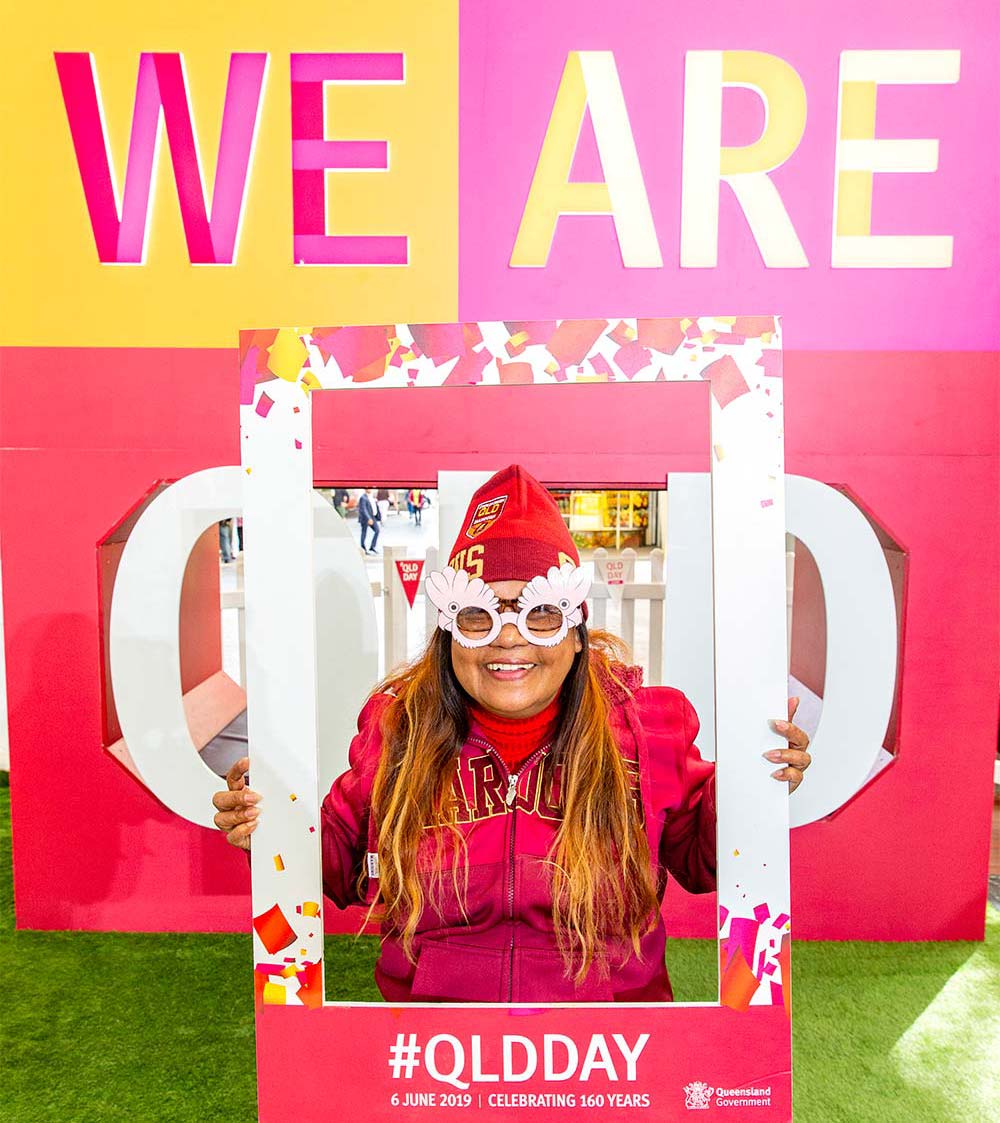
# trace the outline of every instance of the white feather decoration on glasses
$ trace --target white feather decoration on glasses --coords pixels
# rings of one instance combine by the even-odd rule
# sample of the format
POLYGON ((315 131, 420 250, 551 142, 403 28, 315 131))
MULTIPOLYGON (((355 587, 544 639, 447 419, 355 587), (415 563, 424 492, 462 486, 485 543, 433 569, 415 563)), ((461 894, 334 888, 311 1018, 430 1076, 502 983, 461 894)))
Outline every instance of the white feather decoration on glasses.
POLYGON ((466 608, 480 608, 497 617, 499 601, 492 589, 479 578, 470 578, 467 572, 447 567, 443 570, 429 573, 425 580, 425 592, 438 610, 438 625, 443 631, 453 632, 458 613, 466 608))

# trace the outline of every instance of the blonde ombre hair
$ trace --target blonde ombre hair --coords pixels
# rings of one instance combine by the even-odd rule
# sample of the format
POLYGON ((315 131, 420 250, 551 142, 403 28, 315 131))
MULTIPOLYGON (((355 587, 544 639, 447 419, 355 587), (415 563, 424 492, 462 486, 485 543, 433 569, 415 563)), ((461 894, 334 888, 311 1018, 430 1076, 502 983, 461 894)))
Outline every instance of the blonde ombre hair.
MULTIPOLYGON (((548 859, 551 868, 554 930, 567 975, 581 982, 593 965, 605 977, 610 967, 609 946, 625 959, 629 950, 640 955, 639 939, 654 927, 658 908, 656 884, 642 818, 627 768, 612 734, 606 686, 621 682, 616 673, 626 659, 626 647, 615 636, 579 626, 582 646, 562 687, 561 718, 553 746, 541 764, 550 777, 556 765, 563 765, 558 797, 562 820, 548 859)), ((456 823, 453 784, 459 753, 469 731, 468 700, 451 668, 451 636, 437 629, 422 656, 375 688, 395 694, 382 719, 383 751, 374 781, 371 810, 378 825, 379 915, 400 937, 404 950, 412 962, 414 938, 425 908, 437 908, 447 866, 458 901, 464 903, 468 872, 465 838, 456 823), (427 827, 437 827, 433 861, 417 855, 427 827)))

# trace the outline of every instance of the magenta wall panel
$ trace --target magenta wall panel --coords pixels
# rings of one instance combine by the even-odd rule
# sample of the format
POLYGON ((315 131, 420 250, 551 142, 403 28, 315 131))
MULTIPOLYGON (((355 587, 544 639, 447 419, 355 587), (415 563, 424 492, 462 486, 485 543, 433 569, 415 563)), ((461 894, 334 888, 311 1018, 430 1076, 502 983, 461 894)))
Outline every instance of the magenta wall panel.
MULTIPOLYGON (((691 308, 782 314, 786 350, 997 350, 1000 332, 996 309, 1000 295, 995 249, 1000 241, 995 175, 1000 137, 1000 92, 993 58, 999 14, 986 2, 908 8, 853 0, 833 6, 809 3, 769 8, 733 0, 684 7, 624 0, 610 13, 601 0, 510 0, 500 18, 494 6, 466 0, 461 9, 459 317, 463 320, 561 316, 679 314, 691 308), (723 184, 720 198, 718 267, 679 268, 685 55, 692 50, 758 51, 778 56, 796 70, 806 91, 807 115, 803 137, 788 161, 771 174, 809 260, 807 269, 766 268, 733 193, 723 184), (663 261, 662 268, 624 268, 611 217, 561 216, 545 268, 509 268, 509 260, 566 59, 569 51, 613 51, 663 261), (961 78, 956 84, 879 86, 876 135, 887 138, 940 138, 939 167, 934 174, 876 174, 873 192, 872 233, 951 234, 955 258, 952 269, 837 269, 830 267, 840 52, 855 50, 961 48, 961 78)), ((747 90, 726 90, 723 102, 723 144, 739 147, 753 143, 764 124, 760 101, 747 90)), ((572 179, 603 179, 589 117, 582 129, 572 179)))

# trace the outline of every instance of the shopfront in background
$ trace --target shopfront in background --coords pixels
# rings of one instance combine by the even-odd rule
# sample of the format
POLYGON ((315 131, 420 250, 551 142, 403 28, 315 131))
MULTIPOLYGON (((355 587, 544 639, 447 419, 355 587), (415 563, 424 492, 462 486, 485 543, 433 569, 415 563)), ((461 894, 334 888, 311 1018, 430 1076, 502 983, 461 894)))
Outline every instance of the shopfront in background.
POLYGON ((609 491, 605 490, 583 491, 550 489, 574 540, 579 549, 584 550, 602 547, 611 550, 659 546, 657 508, 659 497, 657 491, 639 490, 609 491))

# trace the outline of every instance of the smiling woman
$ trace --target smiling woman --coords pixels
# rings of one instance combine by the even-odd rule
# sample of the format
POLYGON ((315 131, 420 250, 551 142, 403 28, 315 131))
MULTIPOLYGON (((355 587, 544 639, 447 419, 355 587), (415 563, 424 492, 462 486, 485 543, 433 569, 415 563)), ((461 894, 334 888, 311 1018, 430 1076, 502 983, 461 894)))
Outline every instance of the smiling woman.
MULTIPOLYGON (((524 639, 515 628, 505 624, 490 645, 469 649, 456 642, 452 655, 452 664, 455 675, 466 693, 488 710, 513 718, 530 718, 546 708, 556 699, 577 655, 582 649, 582 641, 576 631, 569 633, 554 647, 540 646, 524 639)), ((502 601, 516 605, 526 582, 495 582, 490 588, 502 601)), ((535 610, 538 616, 556 616, 561 627, 562 613, 545 611, 553 606, 542 606, 535 610)), ((552 625, 539 624, 539 634, 551 633, 552 625)), ((473 624, 459 622, 459 626, 467 635, 473 624)))
POLYGON ((589 584, 581 570, 568 564, 561 570, 550 569, 551 578, 536 578, 531 581, 496 581, 488 585, 479 577, 470 581, 462 570, 430 575, 428 590, 431 600, 439 609, 442 628, 453 633, 455 643, 451 661, 454 673, 466 693, 488 710, 512 718, 531 718, 555 701, 583 643, 578 632, 569 628, 582 622, 582 606, 589 584), (496 612, 500 604, 508 604, 519 611, 496 612), (575 591, 568 586, 575 577, 575 591))
MULTIPOLYGON (((511 1002, 604 1001, 670 1001, 672 994, 664 961, 665 931, 659 908, 669 875, 692 893, 715 888, 715 775, 694 746, 699 721, 684 694, 669 688, 645 688, 616 637, 587 629, 586 602, 590 581, 553 499, 540 483, 516 465, 491 478, 474 496, 446 569, 427 576, 427 594, 438 611, 438 627, 421 657, 377 686, 362 712, 350 751, 350 769, 335 782, 322 807, 324 891, 340 908, 361 901, 381 917, 383 938, 375 979, 387 1000, 511 1002)), ((256 794, 246 788, 242 760, 227 777, 229 789, 215 797, 217 824, 235 845, 247 849, 259 815, 256 794)), ((809 762, 805 736, 791 724, 777 777, 796 786, 809 762)))

